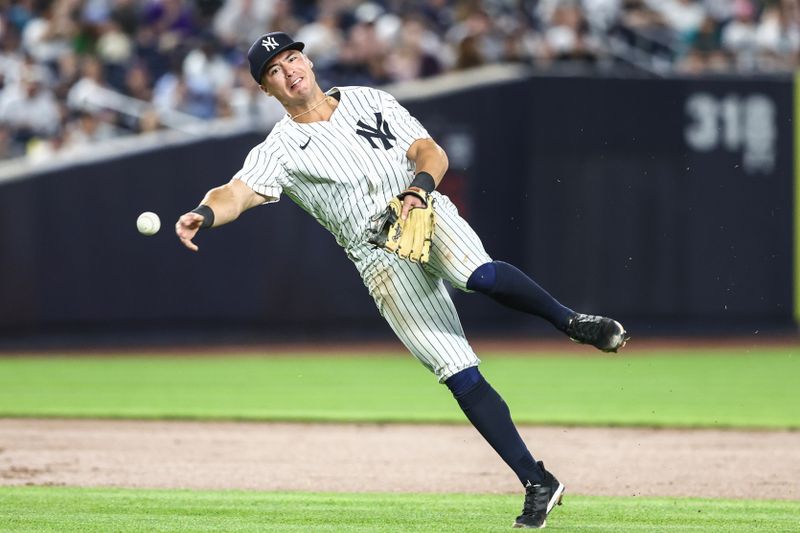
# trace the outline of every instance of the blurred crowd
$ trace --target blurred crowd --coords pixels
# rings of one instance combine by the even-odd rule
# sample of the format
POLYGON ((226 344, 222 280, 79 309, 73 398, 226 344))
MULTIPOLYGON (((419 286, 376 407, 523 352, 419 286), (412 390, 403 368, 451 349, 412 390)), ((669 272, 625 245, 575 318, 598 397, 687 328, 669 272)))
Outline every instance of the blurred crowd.
POLYGON ((654 73, 677 72, 689 75, 738 72, 789 72, 797 66, 800 47, 800 16, 798 0, 370 0, 16 0, 0 0, 0 159, 23 155, 43 159, 57 151, 90 149, 95 141, 163 128, 190 129, 206 119, 223 117, 266 124, 283 115, 275 100, 264 97, 250 77, 245 54, 250 44, 267 30, 282 30, 305 42, 321 85, 381 85, 499 62, 521 62, 542 70, 575 64, 587 69, 625 68, 654 73))

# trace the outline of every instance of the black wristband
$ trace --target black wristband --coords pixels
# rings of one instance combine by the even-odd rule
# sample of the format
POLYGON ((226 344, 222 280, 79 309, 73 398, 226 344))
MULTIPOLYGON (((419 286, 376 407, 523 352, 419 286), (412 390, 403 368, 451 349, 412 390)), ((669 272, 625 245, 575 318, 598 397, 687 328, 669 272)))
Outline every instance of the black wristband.
POLYGON ((415 177, 409 186, 409 188, 416 187, 421 189, 429 193, 433 192, 436 186, 435 181, 431 174, 423 171, 418 173, 417 173, 415 177))
POLYGON ((213 226, 214 220, 215 218, 213 210, 208 206, 202 204, 190 212, 198 214, 204 217, 204 219, 200 227, 203 229, 213 226))

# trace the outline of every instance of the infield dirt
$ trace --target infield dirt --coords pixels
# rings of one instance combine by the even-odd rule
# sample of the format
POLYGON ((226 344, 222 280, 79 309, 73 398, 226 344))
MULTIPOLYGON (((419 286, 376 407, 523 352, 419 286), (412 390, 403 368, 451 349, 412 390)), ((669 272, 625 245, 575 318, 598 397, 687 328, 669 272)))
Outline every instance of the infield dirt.
MULTIPOLYGON (((370 492, 433 492, 512 493, 521 490, 513 475, 475 431, 469 426, 311 424, 157 421, 0 419, 0 485, 46 485, 166 488, 370 492)), ((687 496, 760 499, 800 499, 800 431, 668 430, 613 428, 522 427, 523 438, 567 486, 568 493, 628 496, 687 496)))

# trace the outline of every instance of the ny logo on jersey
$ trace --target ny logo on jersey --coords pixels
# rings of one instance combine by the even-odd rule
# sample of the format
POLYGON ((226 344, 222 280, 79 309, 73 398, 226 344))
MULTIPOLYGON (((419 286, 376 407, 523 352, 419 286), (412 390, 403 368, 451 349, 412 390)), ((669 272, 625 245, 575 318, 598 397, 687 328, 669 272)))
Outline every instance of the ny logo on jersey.
POLYGON ((261 44, 267 51, 271 51, 278 47, 279 43, 273 38, 275 37, 270 37, 267 39, 262 39, 261 44))
POLYGON ((376 123, 375 127, 370 126, 359 120, 356 125, 361 129, 357 129, 356 133, 366 138, 369 142, 372 148, 376 149, 380 147, 375 143, 375 139, 381 139, 384 149, 388 150, 394 146, 389 141, 395 141, 396 137, 391 132, 389 128, 388 122, 383 120, 382 113, 376 111, 375 115, 376 119, 376 123))

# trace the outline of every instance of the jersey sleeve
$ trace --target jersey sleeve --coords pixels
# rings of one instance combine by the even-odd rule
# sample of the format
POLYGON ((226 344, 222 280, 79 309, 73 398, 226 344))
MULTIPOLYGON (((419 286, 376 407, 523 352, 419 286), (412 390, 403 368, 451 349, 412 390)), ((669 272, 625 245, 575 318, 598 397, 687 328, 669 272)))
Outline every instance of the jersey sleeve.
POLYGON ((393 129, 393 133, 397 138, 398 145, 405 153, 413 143, 415 140, 431 138, 431 136, 420 122, 390 94, 385 92, 381 91, 381 95, 383 102, 383 108, 390 125, 393 129))
POLYGON ((257 193, 268 198, 264 203, 278 202, 283 189, 280 183, 285 175, 285 169, 280 163, 277 153, 272 144, 266 141, 251 149, 244 161, 242 168, 232 177, 242 181, 257 193))

